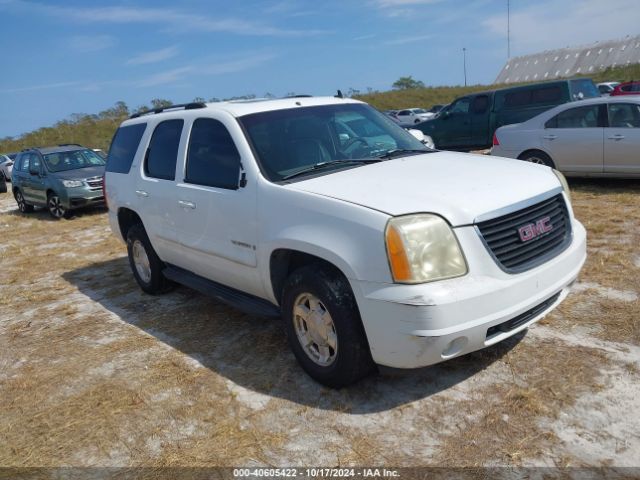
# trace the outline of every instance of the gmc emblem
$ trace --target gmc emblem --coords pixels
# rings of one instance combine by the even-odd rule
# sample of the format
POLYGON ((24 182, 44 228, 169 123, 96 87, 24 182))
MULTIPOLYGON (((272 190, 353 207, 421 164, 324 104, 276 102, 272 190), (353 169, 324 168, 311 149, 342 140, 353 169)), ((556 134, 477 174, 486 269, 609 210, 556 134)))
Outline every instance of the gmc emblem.
POLYGON ((523 226, 518 229, 518 233, 521 241, 526 242, 534 238, 549 232, 554 228, 550 221, 551 220, 549 216, 537 220, 535 223, 531 223, 523 226))

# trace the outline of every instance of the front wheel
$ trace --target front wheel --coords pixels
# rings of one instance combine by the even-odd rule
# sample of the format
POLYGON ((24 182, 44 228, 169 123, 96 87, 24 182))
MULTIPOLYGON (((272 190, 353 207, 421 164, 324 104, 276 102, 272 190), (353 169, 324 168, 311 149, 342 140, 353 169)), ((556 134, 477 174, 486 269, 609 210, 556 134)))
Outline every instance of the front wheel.
POLYGON ((287 337, 294 354, 306 373, 319 382, 334 389, 352 384, 372 371, 374 366, 354 296, 346 279, 338 272, 332 271, 320 265, 309 265, 301 268, 292 273, 286 281, 281 304, 287 337))
POLYGON ((52 217, 58 219, 63 218, 67 218, 69 214, 68 210, 64 207, 61 201, 59 196, 56 194, 49 194, 47 200, 47 208, 49 212, 52 217))
POLYGON ((14 193, 14 197, 17 203, 19 211, 22 213, 28 213, 33 212, 34 208, 32 205, 27 204, 21 191, 19 190, 15 190, 14 193))

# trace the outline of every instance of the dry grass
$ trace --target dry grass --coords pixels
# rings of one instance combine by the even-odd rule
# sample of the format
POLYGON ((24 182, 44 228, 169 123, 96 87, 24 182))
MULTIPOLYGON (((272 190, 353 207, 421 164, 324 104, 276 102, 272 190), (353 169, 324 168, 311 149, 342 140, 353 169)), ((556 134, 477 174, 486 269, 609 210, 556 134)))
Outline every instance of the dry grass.
MULTIPOLYGON (((607 393, 609 371, 620 371, 626 381, 640 381, 640 359, 614 359, 595 346, 578 346, 529 336, 401 378, 374 377, 338 392, 318 386, 303 374, 288 351, 278 323, 250 317, 184 288, 162 297, 142 295, 129 273, 124 246, 110 234, 103 211, 84 211, 71 220, 50 221, 44 211, 25 216, 16 213, 11 199, 0 196, 0 283, 4 288, 0 300, 0 399, 0 466, 73 466, 342 465, 437 465, 466 466, 526 464, 540 459, 560 465, 581 464, 546 425, 566 416, 579 426, 587 421, 575 404, 582 398, 607 393)), ((574 185, 575 212, 589 229, 589 259, 580 281, 588 287, 576 292, 545 322, 550 329, 575 333, 589 327, 595 336, 617 344, 640 345, 637 301, 619 300, 640 293, 638 247, 640 211, 638 183, 579 182, 574 185)), ((593 465, 611 461, 594 453, 593 465)))
POLYGON ((503 358, 512 373, 512 380, 478 390, 461 408, 468 410, 470 419, 459 425, 457 430, 444 438, 442 447, 438 455, 438 464, 452 466, 520 465, 527 460, 540 457, 553 458, 550 454, 558 440, 555 434, 541 424, 540 419, 554 422, 562 412, 566 412, 581 395, 592 393, 602 388, 601 371, 607 368, 608 361, 605 355, 598 349, 580 347, 568 347, 557 341, 544 341, 534 345, 522 343, 503 358))

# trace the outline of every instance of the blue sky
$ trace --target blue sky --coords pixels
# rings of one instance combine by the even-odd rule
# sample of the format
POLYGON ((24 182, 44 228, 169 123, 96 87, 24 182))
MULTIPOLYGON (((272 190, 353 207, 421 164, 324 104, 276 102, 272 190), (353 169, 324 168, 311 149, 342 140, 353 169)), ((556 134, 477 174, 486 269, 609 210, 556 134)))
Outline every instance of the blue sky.
MULTIPOLYGON (((492 83, 506 59, 506 0, 245 0, 241 1, 203 0, 41 1, 21 0, 0 0, 0 66, 0 137, 13 136, 51 124, 74 113, 96 113, 123 99, 131 108, 148 103, 151 98, 166 98, 178 103, 198 97, 227 97, 252 93, 261 96, 267 92, 280 96, 289 92, 333 95, 336 89, 388 89, 399 76, 410 75, 430 85, 463 84, 462 48, 466 46, 468 83, 492 83)), ((606 4, 599 0, 511 0, 511 56, 639 33, 637 0, 618 0, 606 4)))

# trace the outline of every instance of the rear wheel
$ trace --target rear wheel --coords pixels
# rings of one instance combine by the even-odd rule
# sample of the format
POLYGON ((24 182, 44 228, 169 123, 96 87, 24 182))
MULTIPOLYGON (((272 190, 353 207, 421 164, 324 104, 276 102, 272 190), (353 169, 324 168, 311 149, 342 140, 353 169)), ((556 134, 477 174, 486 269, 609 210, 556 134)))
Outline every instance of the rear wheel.
POLYGON ((17 188, 14 192, 14 197, 17 203, 19 211, 22 213, 28 213, 33 212, 34 208, 32 205, 27 204, 23 196, 22 192, 18 189, 17 188))
POLYGON ((136 224, 129 229, 127 236, 127 248, 129 261, 134 277, 141 288, 144 292, 155 295, 165 292, 170 289, 173 284, 165 277, 162 272, 164 265, 154 250, 151 244, 144 228, 141 224, 136 224))
POLYGON ((289 343, 297 359, 303 368, 312 378, 329 387, 338 388, 352 384, 372 371, 374 367, 354 296, 346 279, 338 272, 332 271, 317 264, 300 268, 291 274, 285 284, 281 303, 285 328, 289 343))
POLYGON ((550 167, 555 168, 554 162, 552 160, 546 153, 539 151, 529 151, 531 152, 526 152, 519 157, 521 160, 550 167))

